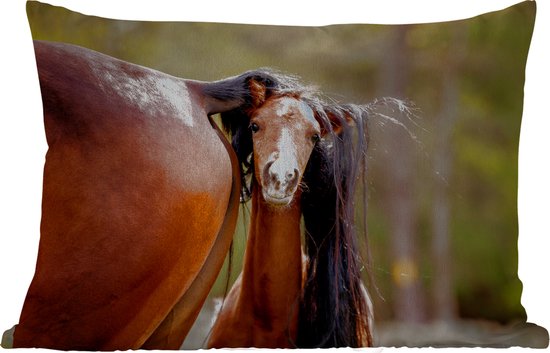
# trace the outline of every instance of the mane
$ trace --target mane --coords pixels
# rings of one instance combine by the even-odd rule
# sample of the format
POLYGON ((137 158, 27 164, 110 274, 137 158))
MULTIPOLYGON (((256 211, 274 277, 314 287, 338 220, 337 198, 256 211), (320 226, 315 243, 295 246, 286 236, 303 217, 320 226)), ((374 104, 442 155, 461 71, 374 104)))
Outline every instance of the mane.
MULTIPOLYGON (((364 183, 367 143, 367 118, 373 107, 366 105, 327 103, 314 87, 303 85, 296 76, 285 75, 275 71, 265 69, 260 72, 269 77, 270 82, 266 86, 266 97, 292 95, 309 105, 320 122, 322 129, 326 131, 325 136, 314 148, 302 180, 302 211, 305 227, 305 238, 304 247, 309 260, 307 264, 305 283, 299 306, 299 322, 296 346, 301 348, 332 347, 356 347, 371 345, 372 339, 368 325, 369 309, 362 291, 361 272, 363 260, 359 250, 355 220, 354 197, 359 179, 364 183)), ((240 194, 243 202, 250 197, 254 171, 252 153, 252 134, 249 128, 249 113, 253 108, 253 100, 251 96, 243 105, 236 109, 221 114, 222 123, 226 131, 231 134, 233 147, 239 159, 243 189, 240 194)), ((366 242, 366 227, 364 236, 366 242)))

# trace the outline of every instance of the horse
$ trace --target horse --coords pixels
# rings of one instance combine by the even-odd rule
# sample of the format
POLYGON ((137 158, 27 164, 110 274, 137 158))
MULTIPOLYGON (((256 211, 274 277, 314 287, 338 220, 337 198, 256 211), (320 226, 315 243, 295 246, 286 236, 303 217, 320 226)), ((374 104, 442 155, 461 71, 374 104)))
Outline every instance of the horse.
POLYGON ((372 346, 372 307, 361 278, 362 265, 354 219, 354 198, 359 180, 364 180, 365 161, 368 138, 366 124, 370 106, 362 105, 326 103, 315 89, 303 85, 297 77, 277 73, 278 87, 269 87, 262 82, 251 80, 252 105, 238 108, 221 114, 224 127, 232 137, 232 144, 239 158, 243 189, 241 199, 251 198, 250 222, 242 272, 227 295, 209 336, 207 347, 212 348, 233 347, 292 348, 361 347, 372 346), (302 253, 300 224, 302 216, 305 224, 304 246, 306 254, 302 253))
POLYGON ((206 82, 179 78, 77 46, 63 43, 35 41, 34 45, 43 105, 45 132, 48 145, 43 182, 41 232, 35 273, 29 288, 13 338, 13 346, 75 350, 178 349, 186 336, 219 272, 229 248, 237 220, 241 187, 237 157, 223 133, 211 119, 211 115, 247 105, 251 98, 248 82, 253 79, 272 86, 274 80, 267 72, 256 70, 218 81, 206 82))

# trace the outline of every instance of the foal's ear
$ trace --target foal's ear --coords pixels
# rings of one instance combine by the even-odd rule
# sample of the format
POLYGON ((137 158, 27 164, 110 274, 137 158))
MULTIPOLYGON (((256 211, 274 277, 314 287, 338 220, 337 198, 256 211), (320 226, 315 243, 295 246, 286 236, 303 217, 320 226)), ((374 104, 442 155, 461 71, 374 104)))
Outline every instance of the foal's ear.
POLYGON ((267 91, 265 83, 261 81, 254 78, 251 78, 248 83, 250 92, 252 107, 256 108, 260 106, 265 102, 266 98, 267 91))
MULTIPOLYGON (((338 135, 342 132, 345 126, 349 127, 354 125, 355 123, 351 116, 349 114, 341 112, 335 112, 327 110, 323 110, 323 115, 327 117, 331 128, 334 133, 338 135)), ((321 135, 324 136, 329 132, 329 127, 327 126, 326 119, 321 118, 319 113, 316 113, 316 118, 319 122, 321 126, 321 135)))

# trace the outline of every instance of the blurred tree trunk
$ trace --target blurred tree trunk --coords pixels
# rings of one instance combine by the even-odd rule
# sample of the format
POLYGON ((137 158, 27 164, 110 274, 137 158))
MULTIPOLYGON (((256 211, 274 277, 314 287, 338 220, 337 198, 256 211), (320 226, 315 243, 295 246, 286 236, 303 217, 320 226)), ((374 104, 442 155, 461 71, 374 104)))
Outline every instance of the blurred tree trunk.
POLYGON ((434 316, 435 320, 450 321, 455 317, 455 302, 452 288, 453 280, 452 260, 450 248, 450 209, 447 183, 452 172, 452 163, 453 158, 449 143, 451 136, 451 130, 456 113, 458 97, 456 85, 456 77, 446 69, 442 86, 443 104, 436 126, 433 160, 433 164, 436 175, 434 186, 432 217, 432 250, 434 274, 433 278, 434 316))
POLYGON ((463 59, 464 47, 464 28, 457 23, 452 28, 451 38, 445 50, 441 78, 441 107, 435 124, 433 162, 435 173, 432 216, 432 251, 434 270, 433 292, 434 304, 433 302, 434 319, 444 321, 451 321, 456 318, 457 310, 457 304, 453 289, 453 280, 452 257, 450 243, 450 205, 448 191, 448 181, 451 176, 453 163, 452 134, 457 121, 460 101, 459 88, 458 66, 463 59))
MULTIPOLYGON (((401 321, 418 322, 426 320, 424 292, 420 281, 418 261, 416 225, 417 214, 414 194, 416 175, 416 142, 402 127, 392 124, 387 124, 383 133, 383 145, 387 152, 384 157, 385 193, 386 212, 390 225, 390 236, 392 260, 391 271, 393 283, 393 310, 396 319, 401 321)), ((405 26, 397 26, 391 33, 388 43, 389 47, 388 56, 384 61, 381 77, 381 95, 404 99, 407 95, 406 89, 409 84, 410 61, 407 47, 406 38, 409 28, 405 26)), ((401 120, 408 118, 404 116, 396 116, 399 112, 393 111, 387 113, 401 120)))

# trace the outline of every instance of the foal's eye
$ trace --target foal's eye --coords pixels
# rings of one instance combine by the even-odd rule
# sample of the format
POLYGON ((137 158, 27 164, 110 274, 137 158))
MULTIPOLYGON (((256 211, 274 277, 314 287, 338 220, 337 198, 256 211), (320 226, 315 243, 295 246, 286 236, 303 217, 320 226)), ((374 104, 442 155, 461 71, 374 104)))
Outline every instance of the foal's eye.
POLYGON ((319 142, 321 138, 320 139, 320 135, 316 133, 317 134, 314 134, 311 138, 312 142, 315 143, 319 142))
POLYGON ((260 128, 259 127, 256 123, 251 123, 249 127, 252 132, 255 132, 259 131, 260 128))

